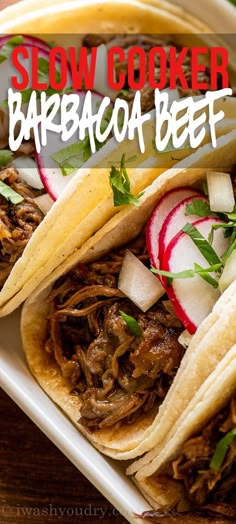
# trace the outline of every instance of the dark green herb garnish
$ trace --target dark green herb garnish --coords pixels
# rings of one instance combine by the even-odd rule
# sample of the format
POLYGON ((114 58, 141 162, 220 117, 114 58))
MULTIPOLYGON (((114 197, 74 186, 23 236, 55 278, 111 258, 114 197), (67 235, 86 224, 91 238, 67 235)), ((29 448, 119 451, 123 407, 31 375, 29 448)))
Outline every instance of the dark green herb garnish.
POLYGON ((119 312, 121 316, 127 325, 129 329, 131 334, 135 336, 141 337, 142 335, 142 331, 136 319, 120 310, 119 312))
MULTIPOLYGON (((51 155, 51 158, 59 165, 62 172, 63 176, 67 176, 83 165, 92 155, 90 140, 88 134, 81 142, 75 143, 68 146, 62 149, 51 155)), ((102 148, 104 144, 100 142, 95 138, 95 142, 96 150, 98 151, 102 148)), ((101 125, 101 131, 103 122, 104 122, 104 126, 109 124, 102 120, 101 125)))
POLYGON ((202 184, 203 194, 204 192, 205 196, 208 196, 209 194, 207 182, 205 179, 202 184))
MULTIPOLYGON (((128 163, 132 163, 136 161, 137 159, 137 155, 135 155, 127 159, 125 159, 126 166, 128 163)), ((120 165, 120 160, 116 160, 118 161, 112 160, 114 161, 108 161, 108 164, 114 164, 114 165, 116 164, 120 165)))
POLYGON ((17 36, 17 35, 12 37, 1 47, 0 52, 0 64, 2 63, 9 58, 10 58, 12 53, 13 49, 24 42, 24 37, 22 36, 17 36))
POLYGON ((63 176, 67 176, 79 168, 90 158, 91 154, 91 150, 89 136, 86 136, 81 142, 72 144, 62 149, 51 155, 51 158, 59 165, 62 172, 63 176))
POLYGON ((174 278, 175 279, 185 279, 192 278, 198 275, 203 279, 213 286, 214 288, 218 288, 218 282, 208 274, 210 273, 219 271, 222 267, 222 263, 219 263, 206 268, 201 267, 200 265, 195 263, 194 265, 194 269, 188 269, 177 273, 161 270, 156 269, 152 267, 151 271, 155 274, 166 277, 170 286, 174 278))
POLYGON ((11 160, 13 156, 13 152, 9 150, 0 150, 0 166, 3 167, 7 166, 7 165, 11 160))
POLYGON ((139 200, 143 194, 143 192, 139 193, 137 196, 133 195, 130 191, 130 183, 128 175, 125 166, 125 154, 123 154, 121 160, 120 164, 120 168, 118 169, 113 165, 110 172, 109 180, 113 193, 114 206, 116 207, 128 204, 132 204, 138 207, 140 203, 139 204, 139 200))
POLYGON ((125 97, 129 96, 129 91, 126 89, 120 89, 122 90, 118 91, 117 96, 118 97, 122 96, 125 97))
POLYGON ((196 246, 202 255, 207 261, 210 265, 210 266, 221 263, 221 261, 209 242, 207 241, 196 227, 191 224, 187 223, 182 229, 182 231, 188 235, 196 246))
POLYGON ((24 198, 12 189, 8 185, 1 181, 0 182, 0 195, 2 195, 5 199, 9 201, 13 204, 15 205, 18 204, 24 200, 24 198))
POLYGON ((210 207, 208 202, 199 198, 199 199, 196 198, 191 201, 191 203, 186 204, 186 207, 185 216, 194 215, 196 215, 200 217, 208 217, 213 214, 211 211, 210 207))
POLYGON ((224 435, 224 436, 218 443, 214 454, 211 460, 210 464, 210 468, 217 470, 219 470, 223 463, 228 450, 232 443, 236 435, 236 428, 224 435))

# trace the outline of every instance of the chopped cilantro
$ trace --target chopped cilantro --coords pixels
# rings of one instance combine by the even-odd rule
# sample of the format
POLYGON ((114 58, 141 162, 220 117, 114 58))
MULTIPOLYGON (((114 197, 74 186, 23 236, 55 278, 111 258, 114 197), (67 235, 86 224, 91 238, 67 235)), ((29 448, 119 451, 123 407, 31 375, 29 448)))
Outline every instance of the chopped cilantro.
POLYGON ((24 199, 23 197, 16 192, 9 186, 3 182, 1 180, 0 183, 0 193, 5 199, 10 201, 11 203, 15 205, 23 201, 24 199))
POLYGON ((186 207, 185 216, 194 215, 196 215, 200 217, 208 217, 213 214, 212 213, 208 202, 199 198, 194 198, 196 199, 192 199, 191 203, 187 204, 186 203, 186 207))
POLYGON ((2 63, 9 58, 10 58, 12 53, 13 49, 24 42, 24 37, 22 36, 16 36, 18 35, 11 37, 0 49, 0 64, 2 63))
POLYGON ((13 155, 12 151, 8 150, 0 150, 0 167, 5 167, 11 160, 13 156, 13 155))
POLYGON ((209 242, 203 236, 197 228, 191 224, 187 223, 182 229, 182 231, 188 235, 199 250, 202 255, 207 261, 210 265, 210 266, 221 263, 221 261, 209 242))
POLYGON ((130 183, 127 172, 125 166, 125 156, 123 153, 120 164, 120 168, 118 169, 113 165, 111 168, 109 180, 113 193, 114 207, 121 206, 127 204, 132 204, 138 207, 140 198, 143 194, 143 192, 139 193, 137 196, 133 195, 130 191, 130 183))
POLYGON ((194 264, 194 269, 189 269, 176 273, 168 272, 170 271, 159 270, 155 268, 151 268, 151 272, 158 275, 166 277, 168 280, 170 286, 173 279, 185 279, 192 278, 198 275, 203 279, 213 286, 214 288, 218 288, 218 282, 208 274, 210 273, 219 271, 222 267, 222 263, 218 263, 206 268, 202 268, 199 264, 194 264))
POLYGON ((127 325, 129 329, 131 334, 135 336, 141 337, 142 335, 142 331, 136 319, 120 310, 119 312, 121 316, 127 325))
POLYGON ((223 463, 227 452, 233 441, 236 435, 236 428, 234 428, 234 429, 224 435, 224 436, 218 443, 216 447, 215 452, 211 460, 210 464, 210 468, 217 470, 219 470, 223 463))

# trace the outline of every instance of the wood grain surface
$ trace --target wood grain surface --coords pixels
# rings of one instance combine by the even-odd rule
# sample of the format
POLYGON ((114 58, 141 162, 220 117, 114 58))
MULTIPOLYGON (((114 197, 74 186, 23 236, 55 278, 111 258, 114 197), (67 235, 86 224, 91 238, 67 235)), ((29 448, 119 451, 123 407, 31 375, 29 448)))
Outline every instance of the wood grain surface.
POLYGON ((0 524, 45 524, 49 523, 78 524, 96 524, 100 522, 104 524, 123 524, 127 522, 64 456, 3 391, 0 389, 0 524))
MULTIPOLYGON (((12 401, 4 392, 0 389, 0 524, 43 524, 52 523, 75 524, 81 523, 86 524, 93 524, 101 522, 105 524, 123 524, 127 522, 65 457, 12 401)), ((0 0, 0 9, 17 2, 13 0, 0 0)))

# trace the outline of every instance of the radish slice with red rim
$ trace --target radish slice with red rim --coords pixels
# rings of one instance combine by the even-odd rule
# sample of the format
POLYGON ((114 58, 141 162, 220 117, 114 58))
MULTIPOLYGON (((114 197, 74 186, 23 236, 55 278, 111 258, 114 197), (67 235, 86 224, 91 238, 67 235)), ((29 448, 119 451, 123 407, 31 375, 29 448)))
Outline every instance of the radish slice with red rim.
POLYGON ((13 35, 8 35, 0 36, 0 48, 4 45, 12 38, 13 38, 17 36, 21 36, 23 39, 23 43, 18 45, 23 45, 28 44, 34 47, 37 47, 44 50, 48 52, 51 48, 49 44, 43 40, 37 37, 29 35, 25 35, 23 34, 19 35, 11 34, 13 35))
MULTIPOLYGON (((162 253, 163 255, 165 251, 172 238, 182 229, 186 223, 192 223, 197 221, 201 218, 197 215, 185 215, 186 211, 186 206, 194 200, 203 200, 204 202, 208 202, 208 200, 203 194, 199 193, 198 195, 192 196, 185 199, 178 204, 169 214, 165 220, 163 224, 160 232, 159 241, 159 245, 160 259, 162 253)), ((161 265, 161 259, 160 262, 161 265)))
MULTIPOLYGON (((180 279, 173 279, 171 286, 168 288, 166 279, 161 280, 165 283, 166 291, 179 318, 190 334, 194 334, 197 328, 201 323, 209 314, 220 295, 220 291, 209 284, 198 275, 192 278, 180 279)), ((185 232, 179 232, 172 240, 165 251, 162 262, 162 270, 168 271, 172 273, 177 273, 189 269, 193 269, 195 263, 206 269, 209 265, 190 237, 185 232)), ((214 232, 214 237, 212 246, 219 258, 223 255, 229 244, 229 239, 224 237, 224 230, 221 228, 214 232)), ((213 225, 222 222, 216 218, 206 218, 192 223, 207 240, 213 225)), ((216 279, 220 277, 211 272, 211 276, 216 279)))
MULTIPOLYGON (((41 152, 36 154, 36 160, 41 178, 45 188, 53 200, 55 200, 59 197, 76 173, 79 167, 89 167, 90 158, 84 164, 81 157, 78 154, 78 164, 71 173, 66 176, 64 176, 58 163, 52 159, 52 155, 61 151, 62 150, 74 145, 79 145, 81 141, 78 140, 78 134, 77 130, 74 134, 66 143, 62 141, 60 134, 55 133, 52 131, 48 131, 47 136, 47 145, 41 148, 41 152)), ((103 96, 97 93, 91 92, 92 108, 93 115, 97 113, 98 106, 103 98, 103 96)), ((78 112, 79 119, 81 118, 85 96, 88 94, 84 91, 76 92, 76 94, 80 95, 80 100, 78 112)), ((60 124, 60 110, 53 120, 54 124, 60 124)))
POLYGON ((159 268, 159 258, 162 254, 159 249, 159 237, 162 226, 165 220, 169 214, 180 202, 189 197, 198 196, 199 192, 189 187, 182 187, 170 191, 163 196, 154 209, 148 221, 146 229, 146 239, 147 247, 152 267, 159 268))

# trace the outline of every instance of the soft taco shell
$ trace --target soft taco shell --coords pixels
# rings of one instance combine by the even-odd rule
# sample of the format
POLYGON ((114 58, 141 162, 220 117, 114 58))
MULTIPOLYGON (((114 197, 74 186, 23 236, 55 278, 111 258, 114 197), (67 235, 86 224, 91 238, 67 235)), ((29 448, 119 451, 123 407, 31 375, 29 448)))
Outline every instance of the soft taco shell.
MULTIPOLYGON (((53 283, 56 279, 80 262, 86 263, 97 259, 114 248, 126 243, 139 234, 157 201, 169 190, 182 186, 194 184, 203 178, 208 168, 220 168, 232 166, 236 160, 236 153, 234 145, 236 141, 236 131, 218 139, 218 149, 213 151, 211 145, 205 145, 189 158, 187 169, 176 168, 168 171, 161 177, 155 180, 144 192, 140 207, 127 206, 114 217, 76 252, 49 276, 40 287, 28 300, 23 308, 22 321, 22 336, 24 349, 31 370, 41 386, 83 432, 78 423, 80 404, 79 398, 72 397, 69 393, 69 386, 62 377, 58 367, 45 353, 44 346, 49 305, 47 298, 53 283), (204 159, 204 168, 198 166, 204 159)), ((236 300, 233 295, 235 282, 218 301, 209 317, 202 323, 192 341, 171 388, 155 420, 146 417, 128 427, 124 425, 117 429, 95 431, 87 437, 106 454, 119 459, 127 459, 134 458, 154 447, 163 440, 170 429, 202 383, 213 370, 227 351, 236 342, 235 315, 236 300)))
MULTIPOLYGON (((116 22, 126 23, 127 17, 124 12, 124 6, 127 14, 127 3, 118 0, 114 3, 107 1, 105 4, 105 10, 100 8, 104 6, 104 2, 98 3, 94 6, 94 2, 89 2, 85 5, 83 0, 70 0, 70 2, 65 2, 65 0, 57 0, 54 4, 49 0, 43 0, 39 3, 35 0, 25 0, 24 4, 11 6, 3 10, 1 14, 1 24, 3 32, 17 31, 32 32, 37 31, 45 34, 51 32, 58 33, 67 33, 69 34, 78 32, 78 19, 80 24, 80 32, 98 32, 98 23, 101 22, 108 26, 106 30, 113 33, 116 22), (116 9, 118 3, 121 9, 116 9), (62 22, 62 12, 63 14, 63 25, 62 22)), ((134 1, 129 2, 128 22, 132 24, 136 33, 144 29, 144 13, 148 18, 148 25, 150 32, 156 33, 156 26, 152 16, 153 8, 158 10, 160 14, 160 26, 157 32, 168 33, 173 33, 178 32, 176 26, 176 19, 180 25, 180 33, 188 32, 192 33, 194 31, 199 34, 212 32, 209 27, 184 9, 165 0, 153 0, 151 1, 143 0, 138 2, 134 1), (137 14, 137 7, 143 3, 141 12, 137 14)))
POLYGON ((166 508, 177 507, 179 511, 185 511, 189 509, 189 504, 186 498, 184 487, 181 483, 173 479, 166 479, 165 484, 158 477, 164 469, 166 465, 180 455, 183 444, 192 437, 200 432, 203 427, 223 408, 235 393, 236 389, 236 346, 233 346, 219 363, 215 369, 203 384, 192 400, 182 414, 175 426, 175 430, 163 447, 161 451, 149 465, 139 471, 136 476, 135 481, 139 488, 150 503, 156 509, 165 506, 166 508))

